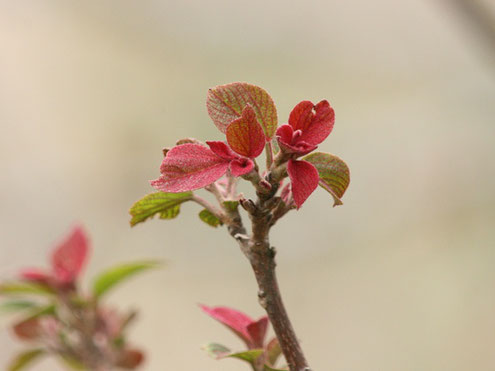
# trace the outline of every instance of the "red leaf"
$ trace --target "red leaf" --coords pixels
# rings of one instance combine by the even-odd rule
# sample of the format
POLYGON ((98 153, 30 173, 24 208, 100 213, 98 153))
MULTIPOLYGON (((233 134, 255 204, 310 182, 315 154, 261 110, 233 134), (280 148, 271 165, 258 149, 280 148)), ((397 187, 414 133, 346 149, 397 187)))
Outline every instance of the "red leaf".
POLYGON ((303 101, 296 105, 290 114, 289 119, 289 125, 291 125, 294 131, 301 130, 301 136, 297 139, 307 143, 310 145, 316 145, 322 142, 329 135, 333 128, 335 117, 334 111, 328 101, 324 100, 313 106, 313 102, 307 101, 303 101))
POLYGON ((201 309, 211 317, 222 323, 230 329, 245 342, 248 347, 251 347, 252 343, 251 336, 246 328, 254 321, 252 319, 243 313, 231 308, 225 307, 209 307, 204 305, 200 305, 201 309))
POLYGON ((40 337, 41 333, 41 329, 40 325, 39 318, 29 318, 31 319, 24 320, 18 323, 13 326, 13 330, 15 334, 19 339, 24 340, 31 341, 29 340, 34 340, 40 337))
POLYGON ((252 323, 247 326, 247 330, 251 338, 252 342, 252 348, 264 348, 264 342, 268 326, 269 321, 267 316, 264 316, 257 321, 252 323))
POLYGON ((294 131, 294 129, 289 124, 284 124, 278 128, 276 134, 278 142, 282 150, 286 153, 294 153, 299 155, 303 155, 308 153, 316 149, 318 147, 315 145, 311 145, 304 141, 301 141, 300 138, 302 134, 301 130, 294 131))
POLYGON ((126 369, 134 369, 138 367, 142 363, 144 359, 144 355, 141 351, 134 349, 129 348, 123 350, 119 357, 117 361, 117 366, 126 369))
POLYGON ((74 228, 70 235, 57 247, 52 256, 52 265, 55 278, 62 283, 71 283, 75 280, 83 268, 88 252, 88 240, 82 228, 78 226, 74 228))
POLYGON ((226 132, 227 141, 231 148, 237 153, 242 156, 250 158, 257 158, 262 152, 266 142, 264 133, 262 128, 256 119, 256 115, 252 107, 248 104, 244 109, 240 118, 233 121, 228 125, 226 132))
POLYGON ((162 174, 160 178, 151 182, 152 186, 160 191, 176 193, 198 189, 207 186, 224 175, 229 165, 229 161, 216 155, 213 151, 208 148, 201 145, 188 143, 174 147, 169 151, 164 159, 160 168, 162 174))
POLYGON ((292 195, 297 208, 300 208, 305 201, 313 191, 318 187, 319 177, 317 169, 310 163, 306 161, 289 160, 287 168, 288 175, 291 181, 292 195))
POLYGON ((21 278, 25 280, 43 284, 47 284, 51 277, 51 276, 42 270, 37 268, 26 268, 28 269, 23 269, 20 273, 21 278))
POLYGON ((230 166, 230 170, 232 175, 236 177, 244 175, 250 172, 254 168, 254 164, 252 160, 245 158, 239 158, 232 161, 231 160, 230 166))

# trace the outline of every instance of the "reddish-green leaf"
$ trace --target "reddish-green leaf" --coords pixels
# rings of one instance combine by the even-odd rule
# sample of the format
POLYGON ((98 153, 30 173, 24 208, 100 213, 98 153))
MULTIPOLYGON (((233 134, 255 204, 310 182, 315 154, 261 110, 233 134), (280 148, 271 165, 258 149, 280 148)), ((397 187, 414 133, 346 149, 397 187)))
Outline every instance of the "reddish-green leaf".
POLYGON ((45 354, 45 351, 42 349, 33 349, 18 354, 12 361, 8 367, 8 371, 19 371, 24 369, 31 365, 36 359, 45 354))
POLYGON ((314 165, 318 171, 319 175, 319 185, 331 194, 334 199, 334 206, 341 205, 342 203, 341 199, 345 192, 350 182, 350 172, 348 167, 345 162, 338 157, 327 153, 315 152, 303 158, 306 161, 314 165))
POLYGON ((247 104, 242 113, 241 117, 235 120, 227 126, 226 136, 228 144, 236 153, 249 158, 257 158, 262 152, 266 142, 263 130, 257 120, 253 108, 247 104))
POLYGON ((223 85, 208 90, 207 99, 207 107, 209 115, 219 130, 225 133, 229 124, 240 117, 247 104, 251 105, 256 115, 257 120, 263 129, 266 136, 269 140, 273 135, 277 127, 277 114, 275 105, 269 94, 263 89, 257 86, 240 82, 223 85))
POLYGON ((130 223, 132 227, 139 223, 143 222, 157 214, 159 214, 161 219, 170 219, 175 217, 178 215, 181 203, 191 200, 193 195, 192 192, 174 193, 157 192, 155 193, 149 194, 144 197, 133 205, 129 211, 129 212, 132 217, 130 223))
POLYGON ((267 359, 270 365, 275 365, 278 359, 282 352, 281 351, 280 345, 277 338, 275 336, 268 344, 266 347, 267 357, 267 359))

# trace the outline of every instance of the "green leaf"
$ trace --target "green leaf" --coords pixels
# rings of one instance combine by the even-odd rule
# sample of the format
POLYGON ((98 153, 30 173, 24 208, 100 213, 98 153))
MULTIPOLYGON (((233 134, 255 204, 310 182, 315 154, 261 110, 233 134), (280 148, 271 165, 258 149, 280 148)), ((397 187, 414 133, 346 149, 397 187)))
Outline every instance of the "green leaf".
POLYGON ((348 167, 345 162, 338 157, 330 154, 320 152, 316 152, 304 157, 303 160, 307 161, 314 165, 317 169, 320 176, 319 185, 332 195, 334 199, 334 206, 342 205, 342 201, 340 200, 344 194, 350 182, 350 172, 348 167))
POLYGON ((246 83, 238 82, 219 86, 208 90, 207 99, 207 105, 208 113, 219 130, 225 133, 228 125, 233 121, 241 116, 243 111, 247 104, 251 105, 255 112, 257 120, 262 127, 267 138, 272 138, 277 128, 277 113, 275 104, 269 94, 263 89, 257 86, 246 83))
POLYGON ((0 304, 0 312, 7 313, 22 311, 35 308, 38 307, 37 303, 33 302, 34 301, 22 300, 9 300, 11 301, 7 301, 0 304))
POLYGON ((25 369, 34 362, 34 361, 46 352, 42 349, 33 349, 20 353, 13 359, 8 367, 8 371, 19 371, 25 369))
POLYGON ((8 282, 0 285, 0 295, 23 295, 27 294, 46 295, 50 295, 54 292, 49 288, 45 286, 33 283, 17 282, 8 282))
POLYGON ((224 208, 227 210, 232 212, 237 210, 237 209, 239 205, 239 201, 236 201, 230 200, 228 201, 224 201, 223 204, 224 208))
POLYGON ((203 209, 199 214, 199 218, 204 222, 209 225, 215 228, 219 226, 219 225, 223 225, 222 221, 216 216, 208 210, 207 209, 203 209))
POLYGON ((206 351, 212 358, 217 359, 221 359, 231 354, 231 350, 228 348, 220 344, 216 343, 210 343, 206 345, 201 348, 206 351))
POLYGON ((98 298, 125 279, 126 279, 138 273, 149 269, 158 267, 161 263, 154 261, 148 261, 146 262, 137 262, 122 264, 111 268, 103 272, 96 277, 93 283, 93 295, 98 298))
POLYGON ((263 354, 264 350, 262 349, 253 349, 251 350, 234 353, 228 355, 225 357, 240 359, 252 364, 263 354))
POLYGON ((159 214, 160 219, 171 219, 176 217, 180 210, 180 204, 187 201, 191 200, 193 196, 192 192, 173 193, 159 192, 155 192, 147 195, 138 201, 130 208, 129 212, 132 217, 130 223, 132 227, 139 223, 143 222, 157 214, 159 214))

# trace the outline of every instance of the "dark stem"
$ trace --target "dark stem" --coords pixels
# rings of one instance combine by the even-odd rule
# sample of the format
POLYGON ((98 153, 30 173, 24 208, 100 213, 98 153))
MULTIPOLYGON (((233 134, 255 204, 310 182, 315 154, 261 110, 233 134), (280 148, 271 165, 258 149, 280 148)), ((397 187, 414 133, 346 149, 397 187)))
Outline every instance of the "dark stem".
POLYGON ((310 371, 310 370, 283 303, 275 273, 276 264, 275 259, 275 249, 269 245, 269 232, 279 215, 274 211, 279 210, 280 199, 275 196, 278 184, 272 182, 273 189, 266 193, 258 193, 258 198, 256 202, 249 200, 241 199, 241 205, 249 214, 252 224, 252 234, 248 236, 243 224, 238 210, 232 211, 225 210, 228 218, 231 222, 227 224, 229 232, 238 242, 243 252, 249 260, 253 269, 258 285, 258 298, 261 305, 266 311, 273 327, 283 353, 289 367, 290 371, 310 371))

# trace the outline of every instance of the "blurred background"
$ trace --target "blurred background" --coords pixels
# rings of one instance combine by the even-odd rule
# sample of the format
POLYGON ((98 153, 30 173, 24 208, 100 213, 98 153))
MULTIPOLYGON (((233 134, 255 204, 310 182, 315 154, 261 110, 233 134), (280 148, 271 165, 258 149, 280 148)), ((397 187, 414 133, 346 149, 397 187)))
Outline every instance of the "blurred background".
MULTIPOLYGON (((134 279, 108 296, 108 304, 124 308, 139 308, 141 316, 132 329, 130 338, 149 352, 144 370, 247 370, 247 366, 236 360, 213 361, 199 347, 212 340, 241 350, 241 342, 198 309, 197 303, 232 306, 259 318, 263 313, 256 300, 257 289, 250 268, 236 245, 222 228, 215 230, 198 221, 198 205, 184 205, 179 218, 171 221, 154 220, 131 229, 127 212, 133 202, 152 190, 147 181, 158 177, 163 148, 184 137, 218 140, 223 138, 207 116, 205 100, 208 87, 241 80, 265 87, 277 104, 280 124, 286 121, 291 108, 302 99, 328 99, 337 111, 334 131, 319 149, 341 156, 351 168, 351 184, 340 207, 334 208, 328 194, 319 188, 300 211, 291 213, 274 228, 271 241, 278 250, 278 274, 287 307, 313 370, 364 371, 438 371, 495 370, 495 69, 494 4, 488 0, 327 1, 144 0, 140 1, 0 0, 0 280, 15 276, 20 267, 46 265, 50 249, 77 221, 85 224, 93 242, 92 260, 86 270, 86 281, 99 270, 119 262, 142 258, 165 259, 167 267, 134 279)), ((0 333, 0 364, 4 366, 18 345, 6 328, 7 320, 2 318, 0 333)), ((61 370, 59 363, 47 359, 33 368, 37 370, 61 370)))

